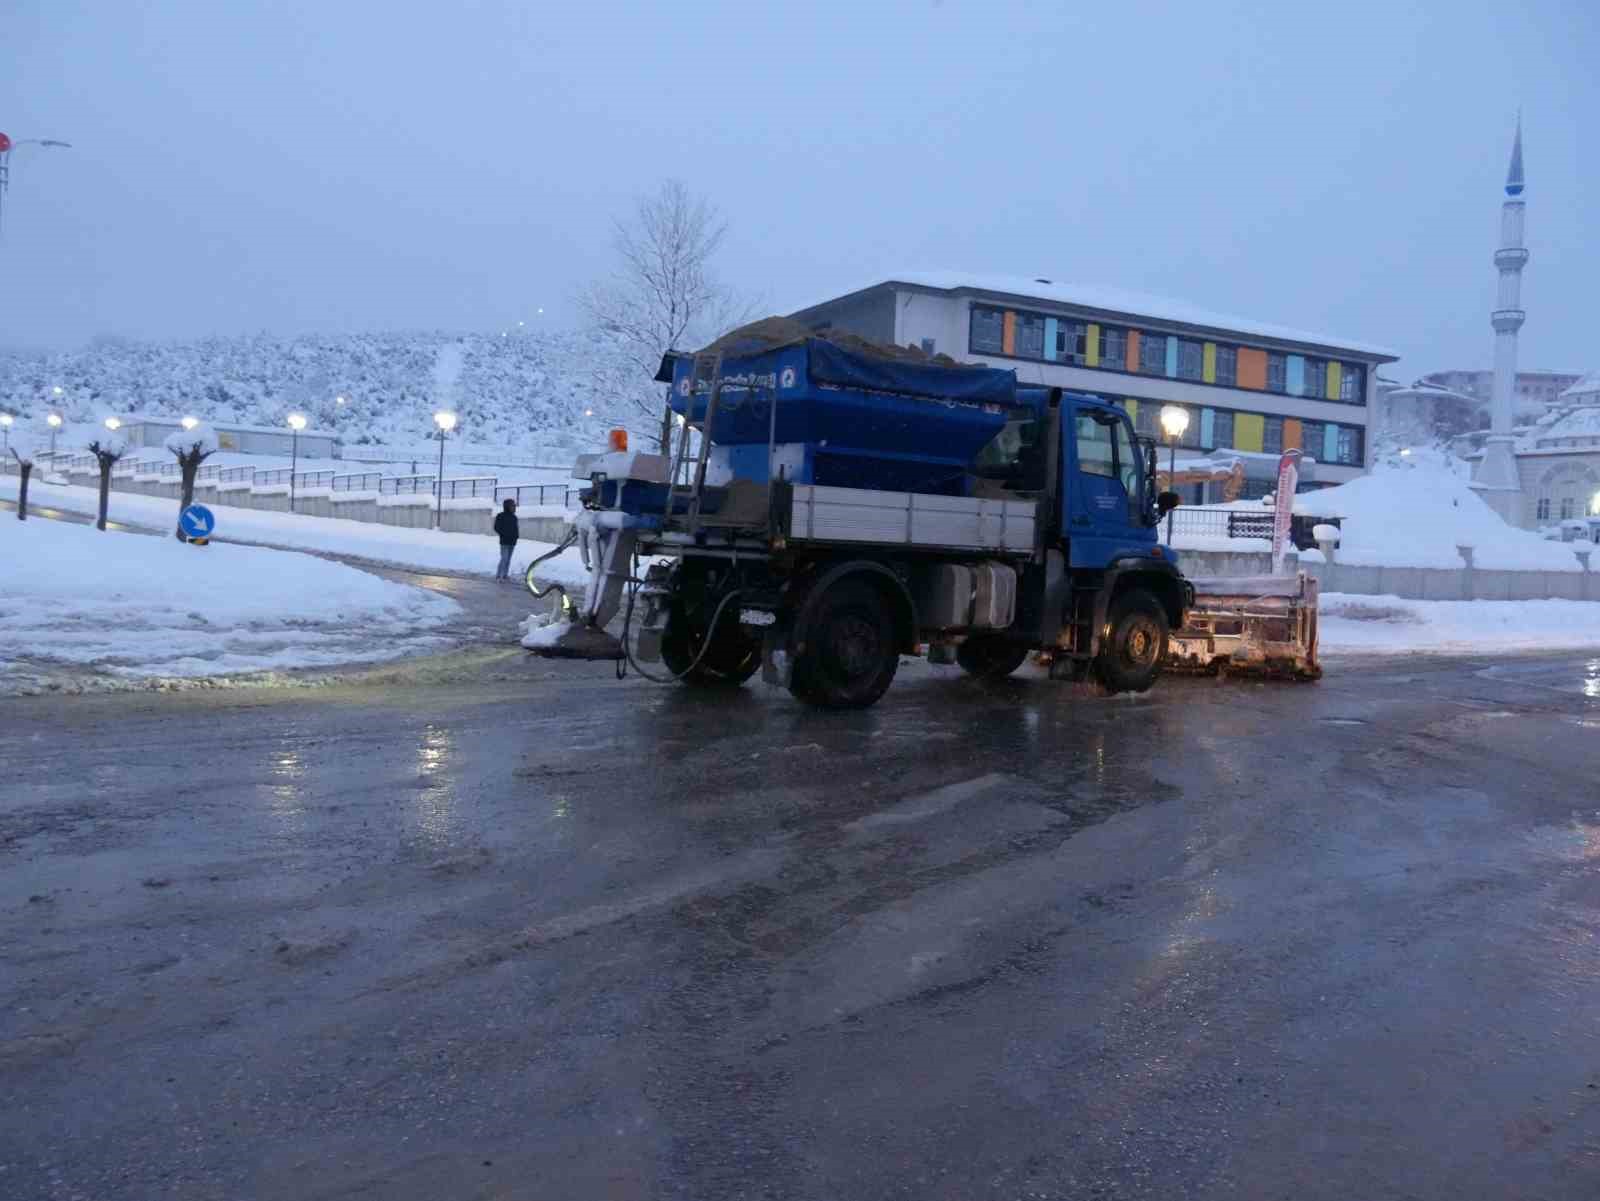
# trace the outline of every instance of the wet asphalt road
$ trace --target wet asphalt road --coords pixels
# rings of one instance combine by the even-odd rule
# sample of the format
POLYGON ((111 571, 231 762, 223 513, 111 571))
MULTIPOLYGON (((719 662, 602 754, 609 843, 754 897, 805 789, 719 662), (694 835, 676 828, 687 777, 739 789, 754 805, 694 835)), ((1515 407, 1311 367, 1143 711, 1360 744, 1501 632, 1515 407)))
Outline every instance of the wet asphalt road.
MULTIPOLYGON (((1346 661, 1315 687, 1166 680, 1146 698, 1111 700, 1034 677, 981 686, 952 670, 909 665, 881 705, 865 714, 819 714, 757 684, 723 697, 614 679, 609 665, 550 664, 492 648, 400 663, 327 688, 11 699, 0 728, 0 1198, 151 1198, 1585 1198, 1600 1196, 1600 659, 1346 661)), ((511 611, 526 600, 465 580, 444 586, 511 611)))

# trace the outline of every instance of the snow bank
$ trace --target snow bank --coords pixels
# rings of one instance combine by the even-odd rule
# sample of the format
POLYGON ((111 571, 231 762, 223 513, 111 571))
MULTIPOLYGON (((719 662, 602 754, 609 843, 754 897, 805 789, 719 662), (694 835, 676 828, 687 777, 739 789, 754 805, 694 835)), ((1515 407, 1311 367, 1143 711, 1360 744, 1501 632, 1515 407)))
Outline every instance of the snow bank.
POLYGON ((379 660, 410 653, 436 640, 418 635, 437 628, 460 612, 455 600, 312 556, 253 547, 217 545, 197 549, 170 538, 94 530, 87 526, 37 519, 26 522, 0 521, 0 560, 32 565, 0 579, 0 691, 16 691, 41 665, 82 667, 124 678, 191 678, 379 660))
POLYGON ((1325 652, 1502 652, 1600 648, 1600 603, 1568 600, 1422 602, 1393 597, 1327 593, 1320 598, 1320 641, 1325 652))
MULTIPOLYGON (((498 548, 492 537, 486 534, 462 534, 235 507, 220 503, 210 505, 217 517, 217 539, 335 553, 412 568, 492 575, 498 560, 498 548)), ((112 491, 108 515, 112 520, 159 529, 171 529, 177 520, 177 505, 173 499, 112 491)), ((42 487, 30 487, 30 505, 51 505, 74 512, 90 514, 97 512, 97 490, 84 486, 42 487)), ((577 549, 571 548, 540 566, 539 579, 579 586, 589 578, 577 549)), ((554 549, 553 544, 522 540, 513 562, 513 575, 518 576, 532 559, 554 549)), ((17 476, 0 477, 0 498, 16 499, 17 476)))
POLYGON ((1582 571, 1572 550, 1506 524, 1464 481, 1444 469, 1431 465, 1382 468, 1341 485, 1296 496, 1295 512, 1315 516, 1344 518, 1336 561, 1352 565, 1455 568, 1463 565, 1456 546, 1472 546, 1476 567, 1499 570, 1582 571))

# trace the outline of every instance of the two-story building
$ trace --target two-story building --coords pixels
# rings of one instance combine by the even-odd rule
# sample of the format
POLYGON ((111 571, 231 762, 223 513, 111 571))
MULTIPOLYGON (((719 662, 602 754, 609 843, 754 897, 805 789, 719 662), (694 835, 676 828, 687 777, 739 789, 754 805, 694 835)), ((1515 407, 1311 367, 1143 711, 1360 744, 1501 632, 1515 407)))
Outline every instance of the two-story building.
MULTIPOLYGON (((1178 449, 1179 461, 1233 452, 1246 464, 1245 498, 1272 491, 1278 458, 1286 448, 1303 450, 1302 489, 1340 483, 1362 472, 1368 461, 1369 419, 1376 393, 1376 368, 1398 357, 1382 347, 1205 312, 1180 303, 1129 293, 1056 284, 1049 280, 940 273, 911 273, 891 277, 791 314, 817 332, 838 329, 880 342, 921 347, 925 352, 1016 370, 1019 380, 1094 394, 1121 404, 1130 412, 1140 433, 1165 441, 1157 414, 1167 403, 1184 406, 1191 417, 1178 449)), ((1218 500, 1188 492, 1187 501, 1218 500)))

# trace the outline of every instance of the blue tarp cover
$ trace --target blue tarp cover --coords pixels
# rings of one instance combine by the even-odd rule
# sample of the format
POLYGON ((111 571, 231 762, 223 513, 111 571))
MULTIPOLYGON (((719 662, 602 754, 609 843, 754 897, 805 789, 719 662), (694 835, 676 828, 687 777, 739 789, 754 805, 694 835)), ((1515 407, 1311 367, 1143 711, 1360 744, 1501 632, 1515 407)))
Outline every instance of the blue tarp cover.
POLYGON ((808 339, 809 373, 812 381, 819 384, 948 400, 1009 405, 1017 404, 1015 375, 1009 371, 979 366, 944 366, 873 357, 851 351, 820 338, 808 339))
MULTIPOLYGON (((887 358, 846 348, 818 336, 784 346, 752 343, 725 350, 722 365, 724 379, 762 370, 777 352, 801 347, 804 355, 799 364, 809 384, 971 403, 1015 405, 1019 402, 1015 375, 1012 371, 980 366, 949 366, 887 358)), ((691 368, 692 356, 668 353, 656 377, 660 382, 671 382, 691 368), (676 360, 684 365, 675 370, 676 360)))

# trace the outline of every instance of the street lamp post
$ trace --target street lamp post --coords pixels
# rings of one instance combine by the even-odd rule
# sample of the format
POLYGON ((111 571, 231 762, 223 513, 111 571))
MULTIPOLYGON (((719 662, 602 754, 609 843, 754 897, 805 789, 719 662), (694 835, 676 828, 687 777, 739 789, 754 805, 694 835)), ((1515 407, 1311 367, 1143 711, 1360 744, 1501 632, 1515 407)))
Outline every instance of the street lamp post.
MULTIPOLYGON (((1169 490, 1176 491, 1175 482, 1175 458, 1176 446, 1188 427, 1190 416, 1187 409, 1178 405, 1165 405, 1160 412, 1160 423, 1169 440, 1170 445, 1169 460, 1169 490)), ((1168 511, 1166 542, 1170 545, 1172 540, 1173 522, 1173 510, 1168 511)))
POLYGON ((9 431, 15 417, 8 413, 0 413, 0 431, 3 431, 4 439, 4 446, 0 448, 0 463, 9 459, 9 431))
POLYGON ((181 419, 180 424, 185 431, 192 431, 199 423, 198 418, 191 416, 186 416, 181 419))
POLYGON ((435 529, 441 528, 442 522, 442 513, 444 454, 446 436, 457 424, 457 414, 446 410, 435 413, 433 419, 438 428, 436 435, 440 444, 438 473, 435 481, 436 500, 435 529))
POLYGON ((306 419, 302 414, 292 413, 288 415, 287 421, 291 429, 292 449, 290 487, 290 513, 294 512, 296 503, 296 483, 298 434, 307 424, 306 419))
POLYGON ((58 414, 51 412, 46 419, 51 438, 50 445, 51 471, 56 469, 54 464, 56 432, 63 422, 62 417, 58 414))

